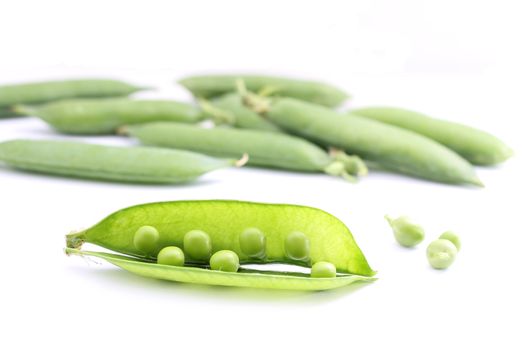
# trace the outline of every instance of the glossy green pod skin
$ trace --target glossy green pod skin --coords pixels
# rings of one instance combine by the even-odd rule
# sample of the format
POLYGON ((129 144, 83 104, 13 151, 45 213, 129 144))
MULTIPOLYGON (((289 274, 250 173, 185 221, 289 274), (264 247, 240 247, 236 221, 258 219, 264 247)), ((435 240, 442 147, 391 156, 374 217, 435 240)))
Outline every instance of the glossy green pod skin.
POLYGON ((15 110, 39 117, 58 131, 69 134, 113 134, 121 126, 156 121, 172 121, 186 123, 196 123, 202 120, 204 116, 201 110, 195 106, 170 100, 136 100, 120 98, 109 98, 105 99, 84 99, 62 100, 35 107, 29 106, 17 106, 15 110))
POLYGON ((325 261, 334 264, 338 272, 370 276, 374 274, 348 228, 337 218, 319 209, 303 206, 280 204, 270 204, 222 200, 176 201, 144 204, 123 209, 110 215, 97 224, 84 231, 68 235, 66 239, 68 248, 79 248, 84 242, 91 243, 122 254, 139 257, 144 257, 143 253, 136 248, 133 243, 134 234, 141 226, 150 225, 156 228, 160 234, 158 251, 167 246, 183 246, 184 235, 193 230, 202 230, 210 236, 212 244, 212 254, 221 250, 232 250, 239 256, 241 263, 269 263, 276 262, 307 266, 319 261, 325 261), (264 258, 255 258, 244 253, 240 246, 240 235, 248 228, 257 228, 263 232, 266 238, 266 246, 264 258), (309 261, 288 259, 285 249, 285 239, 291 233, 298 231, 304 233, 310 242, 309 261))
POLYGON ((334 107, 339 105, 349 97, 347 93, 336 87, 325 83, 314 81, 284 78, 282 77, 255 75, 240 75, 212 75, 190 76, 179 81, 179 83, 189 90, 195 96, 203 98, 211 98, 225 94, 225 93, 237 91, 237 81, 242 80, 248 90, 256 92, 263 91, 272 92, 272 96, 286 96, 295 98, 330 107, 334 107))
POLYGON ((40 104, 62 99, 81 98, 99 98, 125 96, 144 89, 118 80, 96 79, 85 79, 83 80, 71 80, 53 81, 7 85, 0 86, 0 107, 4 106, 12 106, 20 104, 40 104))
POLYGON ((339 148, 367 159, 376 162, 386 169, 413 176, 439 182, 457 184, 471 184, 482 186, 471 165, 464 159, 449 149, 433 140, 410 131, 356 115, 341 114, 324 107, 290 98, 274 99, 265 115, 269 119, 282 128, 312 141, 339 148))
POLYGON ((316 291, 333 289, 346 286, 358 282, 371 282, 376 278, 358 275, 341 275, 330 278, 313 278, 306 274, 277 272, 263 272, 255 270, 241 269, 237 272, 215 271, 197 267, 185 267, 162 265, 143 261, 139 259, 108 253, 84 251, 66 247, 66 254, 101 258, 112 264, 137 275, 144 277, 178 282, 211 285, 268 289, 276 289, 306 291, 316 291))
POLYGON ((282 130, 277 126, 245 106, 240 95, 236 93, 229 93, 210 100, 211 104, 225 113, 230 113, 232 121, 228 124, 236 128, 273 132, 282 132, 282 130))
POLYGON ((175 183, 191 181, 209 171, 234 165, 235 161, 226 159, 219 159, 191 152, 149 147, 123 147, 107 146, 67 141, 29 140, 14 140, 0 143, 0 161, 11 167, 23 170, 65 176, 122 182, 143 183, 175 183))
MULTIPOLYGON (((266 167, 308 172, 325 172, 335 176, 360 175, 366 173, 366 169, 360 169, 356 174, 354 170, 349 174, 343 170, 339 173, 330 172, 333 163, 340 162, 329 155, 326 151, 314 144, 303 139, 285 134, 251 130, 244 130, 229 128, 219 128, 207 129, 197 126, 166 122, 155 122, 127 127, 124 132, 136 138, 143 144, 152 146, 182 149, 206 154, 218 157, 239 158, 244 154, 248 154, 249 159, 247 164, 266 167)), ((346 155, 347 160, 352 158, 346 155)))
POLYGON ((478 165, 494 165, 503 162, 509 158, 514 153, 511 149, 495 136, 481 130, 461 124, 449 121, 432 118, 426 115, 416 112, 400 108, 382 107, 370 107, 353 110, 352 113, 415 132, 432 139, 455 151, 471 163, 478 165))

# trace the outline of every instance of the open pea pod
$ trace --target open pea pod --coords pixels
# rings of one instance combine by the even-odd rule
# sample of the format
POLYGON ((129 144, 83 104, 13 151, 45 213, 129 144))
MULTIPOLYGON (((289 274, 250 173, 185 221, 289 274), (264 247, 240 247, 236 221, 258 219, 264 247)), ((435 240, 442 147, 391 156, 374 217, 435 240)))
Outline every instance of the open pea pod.
MULTIPOLYGON (((81 232, 71 234, 66 237, 68 252, 98 256, 132 272, 150 277, 187 282, 268 288, 303 289, 328 289, 348 284, 356 280, 365 280, 375 274, 346 226, 335 217, 319 209, 303 206, 283 204, 270 204, 224 200, 206 200, 202 201, 178 201, 143 204, 120 210, 110 215, 94 226, 81 232), (211 253, 226 250, 234 251, 242 264, 282 263, 309 267, 318 262, 332 263, 338 273, 337 277, 322 279, 327 282, 316 282, 317 278, 301 276, 282 275, 277 273, 264 274, 260 273, 252 274, 243 269, 236 273, 219 272, 187 266, 177 267, 155 264, 155 258, 164 247, 177 246, 190 253, 192 247, 185 247, 185 235, 196 230, 208 233, 211 243, 211 253), (154 227, 158 232, 158 239, 150 252, 146 254, 138 248, 134 240, 136 232, 144 226, 154 227), (263 235, 263 246, 255 253, 243 245, 243 233, 255 229, 263 235), (134 258, 78 251, 85 241, 134 258), (308 247, 306 254, 299 256, 295 244, 298 237, 305 239, 299 244, 308 247), (262 282, 249 282, 262 277, 262 282), (349 278, 349 274, 362 276, 349 278)), ((186 263, 208 267, 208 260, 196 261, 190 258, 186 263)))
POLYGON ((75 255, 97 257, 105 260, 127 271, 145 277, 187 283, 240 287, 312 291, 333 289, 349 285, 356 282, 369 282, 376 279, 372 277, 353 275, 341 275, 331 278, 312 278, 306 274, 279 272, 265 272, 247 269, 242 269, 236 272, 215 271, 199 267, 182 267, 156 264, 152 262, 146 262, 139 259, 108 253, 84 251, 66 247, 66 253, 75 255))

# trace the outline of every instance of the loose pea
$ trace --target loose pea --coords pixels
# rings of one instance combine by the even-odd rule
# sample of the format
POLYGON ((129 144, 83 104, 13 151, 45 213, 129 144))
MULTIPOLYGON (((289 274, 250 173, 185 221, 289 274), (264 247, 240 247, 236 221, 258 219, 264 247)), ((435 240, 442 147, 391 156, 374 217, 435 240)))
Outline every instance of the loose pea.
POLYGON ((308 237, 304 233, 297 231, 291 233, 286 237, 285 242, 285 247, 286 255, 290 258, 294 260, 308 260, 310 251, 310 243, 308 237))
POLYGON ((262 231, 257 228, 248 228, 242 232, 239 238, 240 246, 241 251, 245 254, 250 257, 257 258, 261 258, 265 256, 266 244, 266 238, 262 231))
POLYGON ((456 247, 458 251, 459 252, 461 248, 461 241, 458 235, 452 231, 445 231, 441 236, 440 234, 439 239, 445 239, 451 241, 456 247))
POLYGON ((327 262, 322 262, 322 261, 314 264, 311 269, 311 277, 320 278, 329 278, 336 277, 336 270, 335 266, 331 263, 327 262))
POLYGON ((413 247, 420 243, 425 237, 424 229, 420 226, 412 222, 408 217, 404 216, 395 219, 388 215, 386 215, 385 218, 389 223, 394 233, 395 238, 399 244, 405 247, 413 247))
POLYGON ((230 250, 222 250, 213 254, 210 260, 210 266, 212 270, 216 270, 228 272, 237 272, 239 268, 239 259, 238 255, 234 252, 230 250))
POLYGON ((173 246, 169 246, 162 249, 159 253, 157 257, 157 263, 159 264, 175 266, 183 266, 185 261, 184 252, 178 247, 173 246))
POLYGON ((427 251, 427 258, 431 266, 436 269, 445 269, 449 267, 454 261, 458 252, 456 246, 450 241, 446 239, 437 239, 429 244, 427 251))
POLYGON ((157 244, 159 239, 159 233, 155 227, 149 226, 142 226, 134 233, 133 241, 135 248, 147 255, 152 255, 157 248, 157 244))
POLYGON ((211 254, 212 249, 212 245, 210 237, 206 232, 199 230, 193 230, 186 233, 183 239, 184 249, 188 256, 194 260, 207 261, 211 254))

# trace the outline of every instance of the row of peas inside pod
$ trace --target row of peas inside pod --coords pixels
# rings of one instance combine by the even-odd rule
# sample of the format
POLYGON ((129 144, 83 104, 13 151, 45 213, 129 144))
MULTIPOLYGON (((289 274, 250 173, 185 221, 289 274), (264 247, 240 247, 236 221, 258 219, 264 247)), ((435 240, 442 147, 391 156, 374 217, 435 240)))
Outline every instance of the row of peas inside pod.
MULTIPOLYGON (((183 249, 176 246, 166 246, 159 250, 159 232, 153 226, 142 226, 135 233, 133 241, 136 248, 145 254, 145 257, 155 257, 158 264, 177 266, 184 266, 187 257, 189 261, 194 264, 205 263, 213 270, 232 272, 237 272, 240 266, 239 256, 233 250, 220 250, 212 254, 212 242, 210 237, 206 232, 199 230, 193 230, 186 233, 183 239, 183 249)), ((256 228, 248 228, 241 233, 239 240, 239 246, 241 251, 251 258, 264 260, 266 256, 266 238, 263 232, 256 228)), ((310 243, 307 237, 301 232, 296 231, 290 233, 283 242, 287 257, 292 260, 307 262, 309 259, 310 243)), ((320 261, 312 265, 311 276, 323 278, 336 277, 336 268, 332 263, 320 261)))

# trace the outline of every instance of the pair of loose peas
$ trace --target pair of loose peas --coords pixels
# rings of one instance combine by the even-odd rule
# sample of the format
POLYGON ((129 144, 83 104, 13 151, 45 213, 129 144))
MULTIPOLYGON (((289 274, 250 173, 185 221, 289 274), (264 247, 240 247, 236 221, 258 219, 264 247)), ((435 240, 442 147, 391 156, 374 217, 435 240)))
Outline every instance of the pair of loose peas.
MULTIPOLYGON (((209 261, 210 269, 228 272, 237 272, 240 266, 239 257, 233 250, 220 250, 212 255, 212 244, 210 236, 206 232, 199 230, 193 230, 186 233, 183 238, 184 251, 177 246, 168 246, 161 249, 157 255, 157 263, 172 266, 184 266, 185 260, 185 253, 194 261, 209 261)), ((261 259, 265 257, 266 239, 263 233, 258 228, 249 228, 242 232, 239 238, 240 248, 244 254, 252 258, 261 259)), ((292 232, 285 238, 285 248, 287 256, 293 260, 302 260, 307 261, 309 257, 310 245, 308 238, 301 232, 292 232)), ((134 235, 134 246, 148 256, 153 256, 158 248, 159 234, 156 228, 149 226, 141 226, 134 235)), ((336 268, 332 263, 320 261, 314 264, 311 269, 311 277, 336 277, 336 268)))
MULTIPOLYGON (((428 261, 433 268, 438 269, 446 269, 454 262, 461 247, 461 242, 458 235, 451 231, 446 231, 428 245, 426 253, 428 261)), ((397 218, 393 218, 387 215, 386 218, 393 230, 395 238, 399 244, 405 247, 413 247, 422 242, 425 236, 424 230, 421 226, 414 223, 406 216, 402 216, 397 218)))

